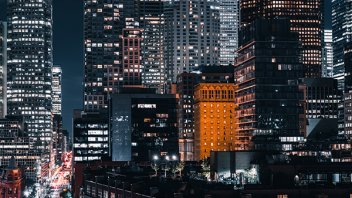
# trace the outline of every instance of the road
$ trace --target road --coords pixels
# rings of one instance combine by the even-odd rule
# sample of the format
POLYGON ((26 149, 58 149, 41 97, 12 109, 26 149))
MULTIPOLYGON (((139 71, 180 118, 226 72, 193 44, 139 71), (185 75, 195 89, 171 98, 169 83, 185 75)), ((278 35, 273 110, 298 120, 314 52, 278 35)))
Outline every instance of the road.
POLYGON ((72 156, 72 152, 69 152, 64 155, 63 163, 55 170, 53 175, 52 176, 50 188, 50 197, 53 198, 59 198, 60 193, 65 189, 69 189, 71 174, 72 156))

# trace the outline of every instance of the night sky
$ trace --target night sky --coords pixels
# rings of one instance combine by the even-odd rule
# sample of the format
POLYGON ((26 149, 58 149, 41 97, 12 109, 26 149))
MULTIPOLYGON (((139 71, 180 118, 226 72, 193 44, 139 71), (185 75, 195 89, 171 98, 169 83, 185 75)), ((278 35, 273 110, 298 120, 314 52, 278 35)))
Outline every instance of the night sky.
MULTIPOLYGON (((72 110, 74 109, 81 108, 83 103, 82 100, 83 93, 82 92, 83 66, 83 23, 83 0, 53 0, 54 4, 53 10, 54 26, 53 32, 54 34, 54 65, 61 65, 63 72, 63 106, 64 128, 71 131, 72 119, 72 110)), ((331 0, 325 0, 326 4, 326 28, 331 28, 331 0)), ((6 15, 6 5, 5 7, 6 0, 0 0, 0 20, 4 20, 6 15)))

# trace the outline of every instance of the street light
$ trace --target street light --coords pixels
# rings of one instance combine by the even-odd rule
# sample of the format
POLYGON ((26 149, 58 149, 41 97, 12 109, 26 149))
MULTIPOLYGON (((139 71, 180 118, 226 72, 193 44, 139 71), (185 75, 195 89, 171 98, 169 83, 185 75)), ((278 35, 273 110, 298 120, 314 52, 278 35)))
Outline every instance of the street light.
POLYGON ((159 158, 156 154, 155 156, 154 154, 153 159, 155 161, 159 160, 159 158))

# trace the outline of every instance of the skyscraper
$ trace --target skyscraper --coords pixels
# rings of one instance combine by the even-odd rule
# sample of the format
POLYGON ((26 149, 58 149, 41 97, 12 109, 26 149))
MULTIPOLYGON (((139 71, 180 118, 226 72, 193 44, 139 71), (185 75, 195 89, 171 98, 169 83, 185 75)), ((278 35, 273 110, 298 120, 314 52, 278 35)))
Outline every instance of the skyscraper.
POLYGON ((138 0, 137 13, 139 24, 141 29, 143 29, 142 35, 143 39, 141 48, 143 69, 142 70, 142 84, 147 87, 156 89, 158 93, 165 93, 166 75, 166 70, 164 60, 164 49, 165 45, 164 38, 164 31, 165 21, 164 8, 164 4, 163 0, 138 0))
MULTIPOLYGON (((300 132, 300 113, 303 113, 303 107, 300 107, 300 101, 304 97, 300 95, 298 85, 290 82, 303 77, 304 73, 301 57, 301 48, 297 34, 290 31, 290 25, 288 20, 282 19, 267 20, 260 19, 240 30, 240 47, 238 51, 238 56, 235 68, 235 81, 238 86, 238 90, 236 90, 236 102, 238 106, 236 110, 239 117, 239 127, 236 141, 240 149, 246 150, 252 148, 251 139, 253 136, 262 137, 274 137, 298 135, 300 132)), ((271 145, 263 145, 268 147, 271 145)))
POLYGON ((23 116, 28 128, 28 134, 30 137, 42 151, 49 151, 48 146, 51 140, 52 134, 52 121, 51 117, 52 109, 52 86, 52 28, 52 0, 25 0, 21 1, 13 0, 9 0, 7 9, 8 13, 8 54, 7 77, 7 96, 8 104, 7 109, 9 115, 23 116))
POLYGON ((334 78, 338 80, 339 84, 339 89, 344 90, 345 67, 344 60, 344 52, 345 44, 352 41, 352 0, 332 0, 332 21, 333 43, 333 72, 334 78))
POLYGON ((168 73, 168 81, 172 82, 176 82, 178 75, 184 72, 190 72, 195 70, 202 65, 211 65, 218 64, 219 60, 220 50, 219 52, 220 24, 219 5, 213 0, 204 1, 202 0, 182 0, 178 1, 173 1, 170 3, 166 3, 167 5, 165 9, 166 20, 165 39, 166 43, 165 52, 165 60, 168 73))
POLYGON ((332 78, 333 76, 333 55, 332 30, 324 30, 324 37, 322 59, 322 76, 332 78))
POLYGON ((3 117, 7 114, 6 99, 6 79, 7 73, 6 75, 7 63, 7 23, 5 22, 1 22, 0 20, 0 117, 5 118, 3 117))
MULTIPOLYGON (((121 37, 122 39, 122 49, 123 59, 122 63, 123 67, 123 85, 126 86, 140 86, 142 85, 141 76, 142 69, 141 60, 141 44, 143 39, 141 34, 142 30, 137 27, 137 28, 133 27, 123 28, 123 33, 121 37)), ((133 23, 135 23, 134 20, 133 23)))
POLYGON ((61 137, 62 137, 63 126, 62 121, 62 71, 60 66, 53 66, 52 71, 52 102, 53 108, 52 112, 53 116, 53 130, 52 141, 52 154, 51 156, 53 160, 51 161, 52 163, 57 162, 58 164, 61 162, 62 152, 62 146, 63 142, 61 137))
POLYGON ((119 36, 122 35, 122 30, 124 27, 123 11, 124 5, 121 0, 84 0, 84 51, 85 55, 84 90, 84 109, 87 111, 96 111, 100 109, 107 109, 108 105, 108 97, 109 93, 116 92, 122 80, 123 80, 121 67, 122 63, 122 53, 120 40, 119 36))
POLYGON ((305 69, 305 77, 321 77, 321 68, 322 46, 322 38, 323 2, 325 1, 317 0, 293 0, 295 1, 279 0, 275 1, 269 0, 240 0, 241 20, 242 26, 245 26, 254 21, 255 19, 260 18, 268 19, 283 18, 290 20, 291 26, 291 30, 298 33, 300 41, 302 42, 303 50, 303 62, 305 69))
POLYGON ((62 71, 60 66, 54 66, 52 69, 52 94, 53 110, 53 114, 56 115, 61 115, 62 111, 62 71))
POLYGON ((219 4, 220 12, 220 65, 227 65, 231 64, 234 65, 236 55, 236 51, 238 47, 238 34, 240 22, 239 15, 239 0, 217 0, 219 4))

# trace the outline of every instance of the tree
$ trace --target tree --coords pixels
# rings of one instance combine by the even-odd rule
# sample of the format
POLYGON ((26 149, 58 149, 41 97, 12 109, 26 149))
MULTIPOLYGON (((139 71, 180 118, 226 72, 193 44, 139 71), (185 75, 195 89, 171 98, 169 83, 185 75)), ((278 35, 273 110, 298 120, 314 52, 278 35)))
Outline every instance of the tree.
POLYGON ((167 171, 171 170, 170 169, 169 165, 168 164, 164 164, 166 165, 162 166, 162 170, 166 172, 164 173, 165 175, 165 179, 167 176, 167 171))
POLYGON ((182 172, 185 166, 185 163, 184 162, 180 162, 176 165, 175 170, 176 168, 177 172, 179 172, 179 176, 182 177, 182 172))
POLYGON ((208 160, 206 159, 205 158, 202 162, 201 166, 202 168, 202 175, 208 179, 210 176, 210 164, 208 160))
POLYGON ((153 163, 152 165, 151 163, 151 167, 155 172, 155 176, 158 176, 159 165, 155 163, 153 163))

